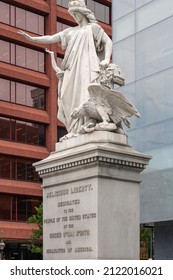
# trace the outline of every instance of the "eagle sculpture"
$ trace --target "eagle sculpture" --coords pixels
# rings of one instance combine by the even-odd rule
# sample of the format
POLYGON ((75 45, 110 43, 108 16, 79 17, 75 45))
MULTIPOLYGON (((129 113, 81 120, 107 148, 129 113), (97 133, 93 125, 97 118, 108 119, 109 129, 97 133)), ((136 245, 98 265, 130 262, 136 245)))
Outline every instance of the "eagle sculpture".
MULTIPOLYGON (((130 123, 128 117, 134 116, 141 117, 138 111, 132 103, 120 92, 113 89, 115 83, 116 84, 122 87, 125 83, 124 75, 118 65, 110 63, 109 65, 103 66, 100 65, 100 71, 99 75, 98 80, 94 83, 89 84, 88 88, 89 94, 89 99, 78 107, 73 110, 71 114, 71 118, 76 119, 76 121, 80 121, 81 125, 77 134, 69 133, 60 139, 60 141, 76 136, 79 134, 92 132, 95 130, 107 131, 111 131, 122 134, 125 134, 122 124, 122 122, 128 127, 130 128, 130 123)), ((47 49, 44 49, 51 55, 51 60, 52 66, 56 73, 58 78, 61 80, 63 79, 64 73, 57 65, 53 52, 47 49)))
POLYGON ((91 132, 95 130, 100 130, 113 131, 121 134, 125 134, 122 125, 122 121, 130 129, 130 123, 128 117, 134 116, 141 117, 138 111, 132 103, 120 92, 112 89, 103 85, 96 83, 94 83, 89 85, 88 89, 89 93, 89 100, 77 108, 72 111, 71 117, 75 119, 85 118, 85 122, 78 133, 84 133, 91 132))

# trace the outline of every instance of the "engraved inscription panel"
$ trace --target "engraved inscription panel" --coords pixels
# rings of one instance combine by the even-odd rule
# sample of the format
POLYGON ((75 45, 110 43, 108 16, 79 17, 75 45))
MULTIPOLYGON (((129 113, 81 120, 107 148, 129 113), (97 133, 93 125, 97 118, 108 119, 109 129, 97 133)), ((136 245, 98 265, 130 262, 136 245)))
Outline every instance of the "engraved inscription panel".
POLYGON ((93 183, 85 181, 86 182, 78 182, 56 187, 51 187, 44 189, 44 217, 43 221, 44 225, 44 256, 48 259, 75 259, 94 258, 97 252, 97 244, 96 240, 97 230, 97 203, 96 196, 97 189, 93 183))

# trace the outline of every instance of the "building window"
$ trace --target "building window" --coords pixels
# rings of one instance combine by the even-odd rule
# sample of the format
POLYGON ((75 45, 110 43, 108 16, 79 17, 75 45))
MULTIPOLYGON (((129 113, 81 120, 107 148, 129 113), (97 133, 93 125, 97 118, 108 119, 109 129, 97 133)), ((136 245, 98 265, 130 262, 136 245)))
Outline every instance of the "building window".
POLYGON ((64 7, 64 8, 68 8, 68 6, 69 0, 56 0, 57 5, 64 7))
POLYGON ((13 119, 1 117, 0 115, 0 139, 7 140, 29 144, 40 146, 45 146, 45 126, 39 124, 21 121, 13 119))
MULTIPOLYGON (((105 24, 110 24, 111 18, 110 11, 110 7, 107 6, 93 0, 86 0, 86 2, 87 8, 91 10, 94 14, 97 20, 100 21, 107 23, 105 24)), ((65 8, 69 8, 68 7, 69 0, 57 0, 57 5, 61 6, 65 8)))
POLYGON ((39 207, 40 203, 41 203, 41 199, 33 196, 17 195, 15 195, 0 193, 0 220, 20 221, 27 221, 27 219, 31 216, 36 213, 35 207, 39 207))
POLYGON ((68 133, 65 127, 58 126, 57 131, 57 136, 58 134, 57 141, 58 143, 60 139, 61 138, 68 133))
POLYGON ((87 8, 91 10, 93 12, 95 16, 98 21, 101 21, 107 24, 110 24, 111 17, 110 14, 110 7, 107 6, 93 0, 86 0, 87 8))
POLYGON ((57 32, 63 31, 64 30, 70 27, 72 27, 68 25, 58 21, 57 24, 57 32))
POLYGON ((41 109, 45 110, 46 109, 45 90, 41 88, 35 87, 20 83, 4 79, 0 79, 0 100, 6 101, 26 106, 32 107, 37 109, 41 109))
POLYGON ((11 197, 10 195, 0 194, 0 219, 3 220, 10 220, 11 218, 11 210, 10 212, 11 204, 11 197))
POLYGON ((37 173, 32 165, 35 161, 29 160, 31 159, 26 159, 3 155, 0 155, 0 178, 16 180, 28 181, 29 182, 34 182, 38 183, 39 182, 39 178, 37 173))
POLYGON ((13 26, 17 27, 17 28, 26 30, 40 35, 44 35, 44 17, 36 14, 17 7, 7 4, 3 2, 0 2, 0 22, 13 26))
POLYGON ((45 68, 44 53, 31 49, 27 48, 5 41, 0 41, 0 61, 12 64, 18 66, 22 67, 36 71, 44 73, 45 72, 45 68))
POLYGON ((57 64, 61 69, 61 63, 62 65, 63 58, 59 57, 57 57, 57 58, 56 62, 57 60, 57 64))

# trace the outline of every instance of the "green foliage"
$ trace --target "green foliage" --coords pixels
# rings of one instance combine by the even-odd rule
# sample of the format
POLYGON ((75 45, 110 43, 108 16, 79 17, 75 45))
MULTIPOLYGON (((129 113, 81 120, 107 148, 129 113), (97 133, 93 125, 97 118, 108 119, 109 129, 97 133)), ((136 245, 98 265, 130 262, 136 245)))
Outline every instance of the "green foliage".
POLYGON ((147 228, 142 228, 140 232, 140 239, 141 243, 143 240, 147 246, 148 248, 150 244, 150 241, 151 229, 147 228))
POLYGON ((146 228, 142 228, 140 234, 140 245, 141 259, 147 259, 151 258, 154 259, 154 245, 153 247, 154 241, 154 230, 151 226, 150 228, 144 227, 146 228))
POLYGON ((38 241, 43 235, 43 204, 41 203, 42 204, 38 207, 35 207, 36 213, 36 214, 29 217, 27 222, 29 223, 33 223, 37 225, 38 227, 38 229, 32 229, 32 232, 33 234, 31 238, 31 244, 30 248, 32 253, 34 253, 43 254, 43 250, 42 245, 40 245, 39 246, 38 241))

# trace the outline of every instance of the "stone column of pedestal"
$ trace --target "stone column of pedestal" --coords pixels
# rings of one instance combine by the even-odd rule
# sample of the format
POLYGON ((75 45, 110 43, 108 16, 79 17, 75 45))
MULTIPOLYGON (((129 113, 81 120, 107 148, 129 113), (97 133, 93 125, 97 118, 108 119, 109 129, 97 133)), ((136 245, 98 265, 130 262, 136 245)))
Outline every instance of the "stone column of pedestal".
POLYGON ((43 234, 44 259, 139 259, 139 239, 140 217, 140 173, 145 168, 149 161, 150 157, 135 151, 126 144, 126 136, 115 134, 108 132, 93 132, 95 133, 84 135, 70 139, 56 145, 56 151, 47 158, 35 164, 36 168, 43 180, 44 229, 43 234))

